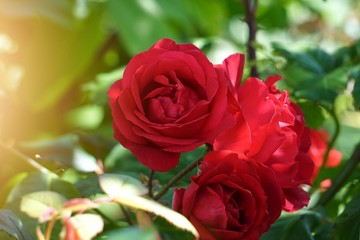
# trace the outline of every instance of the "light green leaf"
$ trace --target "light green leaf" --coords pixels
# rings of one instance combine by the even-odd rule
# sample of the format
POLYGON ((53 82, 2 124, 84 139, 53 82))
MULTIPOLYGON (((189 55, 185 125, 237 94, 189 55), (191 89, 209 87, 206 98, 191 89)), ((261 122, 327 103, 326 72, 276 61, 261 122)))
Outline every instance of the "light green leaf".
MULTIPOLYGON (((103 230, 104 224, 104 223, 101 217, 95 214, 79 214, 72 217, 71 217, 70 221, 72 225, 72 226, 82 240, 89 240, 93 238, 99 233, 103 230)), ((65 233, 63 228, 63 230, 61 234, 63 237, 65 233)))
POLYGON ((58 193, 49 191, 39 191, 41 192, 36 192, 28 194, 22 197, 20 208, 23 212, 27 213, 30 217, 37 218, 39 218, 44 212, 50 208, 60 211, 67 200, 66 198, 58 193))
POLYGON ((104 174, 100 176, 99 177, 99 182, 101 187, 103 191, 111 197, 115 197, 119 195, 142 195, 146 194, 148 190, 143 185, 140 181, 132 177, 126 175, 116 174, 104 174))
POLYGON ((138 209, 153 213, 164 218, 168 221, 174 225, 179 228, 191 232, 197 239, 199 236, 199 234, 195 228, 188 219, 179 213, 171 209, 164 206, 153 200, 147 199, 143 197, 132 195, 119 194, 115 197, 115 201, 121 204, 134 209, 138 209))

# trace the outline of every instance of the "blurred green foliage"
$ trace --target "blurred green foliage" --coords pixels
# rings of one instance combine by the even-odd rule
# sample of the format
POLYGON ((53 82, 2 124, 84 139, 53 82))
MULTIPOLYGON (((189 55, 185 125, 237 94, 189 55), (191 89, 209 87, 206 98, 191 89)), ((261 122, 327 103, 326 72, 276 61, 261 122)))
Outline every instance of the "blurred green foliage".
MULTIPOLYGON (((246 52, 248 30, 244 20, 244 9, 240 0, 62 0, 0 0, 0 159, 3 163, 0 179, 2 184, 0 202, 4 208, 11 209, 16 216, 6 210, 0 213, 0 218, 8 217, 14 224, 0 224, 0 233, 8 235, 8 239, 17 239, 16 235, 23 223, 34 238, 36 222, 18 209, 21 196, 36 191, 52 191, 60 193, 68 198, 80 197, 97 198, 103 194, 97 182, 96 161, 100 159, 106 172, 129 175, 146 181, 149 170, 139 164, 129 151, 117 144, 112 135, 111 117, 107 103, 107 90, 114 81, 121 78, 124 67, 132 56, 150 47, 153 43, 162 38, 171 38, 179 42, 192 42, 201 48, 214 63, 219 63, 232 52, 246 52)), ((335 178, 347 163, 360 137, 360 2, 355 0, 266 0, 260 1, 257 14, 258 30, 256 46, 258 58, 256 62, 262 80, 272 74, 281 74, 284 78, 279 83, 279 87, 288 91, 304 112, 308 125, 313 128, 326 128, 332 136, 337 136, 333 143, 344 155, 342 165, 334 169, 323 169, 318 179, 335 178)), ((354 172, 326 207, 306 209, 295 215, 283 215, 261 239, 357 239, 360 211, 358 206, 360 189, 356 187, 360 176, 360 170, 357 166, 354 172)), ((98 238, 121 239, 136 238, 153 239, 155 234, 154 228, 144 229, 134 228, 116 229, 111 223, 116 220, 119 226, 126 226, 122 212, 111 205, 98 210, 108 216, 104 233, 98 238)), ((203 148, 182 155, 179 167, 165 174, 155 174, 155 190, 169 181, 178 170, 204 154, 203 148)), ((157 218, 153 224, 162 234, 163 239, 191 239, 191 235, 175 228, 163 219, 157 218)), ((316 201, 320 194, 315 183, 312 199, 316 201)), ((173 196, 170 192, 161 199, 168 204, 173 196)), ((184 177, 177 186, 186 186, 189 180, 184 177)), ((60 226, 55 225, 55 233, 60 232, 60 226)), ((246 76, 251 65, 247 63, 246 76)))

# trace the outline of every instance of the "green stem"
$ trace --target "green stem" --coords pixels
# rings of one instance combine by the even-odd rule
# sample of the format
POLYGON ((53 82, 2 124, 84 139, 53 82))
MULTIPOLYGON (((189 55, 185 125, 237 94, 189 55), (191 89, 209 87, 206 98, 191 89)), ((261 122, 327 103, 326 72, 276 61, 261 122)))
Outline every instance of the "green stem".
POLYGON ((148 181, 148 196, 151 198, 153 198, 153 180, 155 172, 154 170, 151 170, 148 181))
POLYGON ((325 206, 335 195, 338 191, 345 183, 347 179, 356 168, 360 161, 360 141, 356 146, 350 158, 341 170, 338 176, 334 181, 330 188, 322 195, 315 207, 320 206, 325 206))
POLYGON ((127 208, 124 206, 120 204, 120 207, 124 215, 126 220, 129 224, 130 225, 135 225, 134 221, 133 221, 127 208))
POLYGON ((169 183, 168 183, 155 195, 153 199, 155 200, 159 200, 169 189, 183 177, 196 167, 202 160, 202 158, 200 158, 198 159, 189 165, 172 178, 169 183))

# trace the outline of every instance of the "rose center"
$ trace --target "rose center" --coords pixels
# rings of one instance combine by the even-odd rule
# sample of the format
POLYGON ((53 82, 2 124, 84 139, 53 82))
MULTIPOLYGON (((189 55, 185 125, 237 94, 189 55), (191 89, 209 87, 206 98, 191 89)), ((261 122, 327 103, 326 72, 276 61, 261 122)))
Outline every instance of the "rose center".
POLYGON ((148 93, 144 100, 148 101, 147 113, 148 117, 152 122, 161 123, 170 123, 175 121, 182 116, 192 109, 199 100, 200 99, 198 95, 195 90, 183 84, 176 76, 175 72, 171 72, 168 76, 163 75, 155 77, 154 81, 157 83, 157 87, 148 93))

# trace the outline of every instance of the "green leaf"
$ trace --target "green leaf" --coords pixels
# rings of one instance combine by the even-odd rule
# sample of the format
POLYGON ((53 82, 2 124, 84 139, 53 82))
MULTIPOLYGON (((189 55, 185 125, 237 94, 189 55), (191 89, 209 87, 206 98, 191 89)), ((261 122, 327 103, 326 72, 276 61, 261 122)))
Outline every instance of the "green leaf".
POLYGON ((358 194, 354 199, 347 204, 345 209, 342 214, 340 214, 336 220, 335 225, 334 235, 336 239, 342 240, 343 239, 358 239, 359 237, 360 223, 360 195, 358 194))
POLYGON ((122 67, 106 73, 101 73, 96 76, 95 80, 91 82, 84 85, 84 90, 89 93, 91 99, 93 103, 101 105, 107 105, 107 104, 109 100, 107 94, 108 91, 110 87, 115 81, 120 79, 122 78, 125 67, 122 67))
POLYGON ((163 240, 192 240, 195 238, 194 237, 191 233, 180 229, 175 227, 170 223, 163 218, 161 217, 157 217, 154 221, 154 225, 155 225, 157 230, 161 233, 162 239, 163 240))
POLYGON ((194 236, 198 238, 199 236, 198 232, 188 219, 179 213, 171 209, 164 206, 153 200, 147 199, 143 197, 132 195, 124 195, 120 193, 114 198, 116 202, 121 204, 134 209, 138 209, 149 212, 153 213, 164 218, 171 223, 177 227, 184 230, 191 232, 194 236))
POLYGON ((178 39, 179 37, 178 33, 167 23, 161 8, 154 2, 149 2, 137 1, 115 0, 109 0, 106 2, 108 9, 108 13, 111 19, 114 24, 119 36, 123 42, 129 54, 134 55, 149 48, 159 39, 166 37, 174 39, 178 39))
POLYGON ((306 211, 302 214, 294 214, 283 217, 277 220, 271 227, 261 238, 261 240, 305 240, 324 239, 322 234, 326 234, 329 232, 324 230, 331 227, 331 226, 326 219, 322 217, 319 213, 306 211))
POLYGON ((322 108, 321 109, 320 105, 315 103, 311 101, 304 101, 302 102, 298 102, 299 107, 302 109, 305 117, 307 126, 312 127, 310 128, 316 129, 320 127, 323 123, 325 119, 322 108))
POLYGON ((257 20, 259 24, 265 28, 270 30, 273 29, 286 28, 288 25, 288 17, 286 9, 284 5, 274 1, 269 5, 265 4, 260 4, 259 7, 257 20), (268 20, 271 19, 271 21, 268 20))
POLYGON ((48 191, 39 191, 41 192, 36 192, 28 194, 22 197, 20 208, 23 212, 27 213, 30 217, 34 218, 38 218, 41 216, 50 208, 60 211, 63 207, 67 200, 64 196, 59 194, 59 193, 48 191))
POLYGON ((279 44, 275 43, 272 45, 275 51, 276 52, 281 55, 286 59, 288 63, 286 64, 297 64, 298 67, 303 69, 312 73, 316 76, 321 76, 325 73, 322 67, 317 61, 314 57, 307 53, 301 53, 291 52, 287 50, 279 44))
MULTIPOLYGON (((81 240, 82 239, 91 239, 93 238, 99 233, 103 230, 104 224, 104 223, 101 217, 95 214, 78 214, 70 218, 71 228, 77 233, 81 240)), ((64 228, 61 234, 64 238, 65 235, 65 229, 64 228)))
POLYGON ((335 58, 331 55, 326 52, 322 49, 318 48, 313 48, 315 49, 310 49, 308 52, 308 54, 312 56, 315 61, 319 64, 324 71, 325 72, 330 72, 334 69, 335 65, 335 58))
POLYGON ((28 232, 24 227, 20 219, 17 218, 10 210, 6 209, 0 209, 0 239, 4 240, 13 239, 29 240, 33 239, 30 236, 28 232))
POLYGON ((75 186, 68 182, 60 179, 56 175, 52 175, 37 173, 31 173, 10 192, 7 202, 12 202, 22 198, 22 196, 35 192, 46 191, 50 191, 54 192, 56 191, 69 198, 75 198, 80 196, 75 186))
POLYGON ((114 174, 104 174, 99 176, 99 182, 101 187, 103 191, 111 197, 115 197, 119 195, 144 195, 149 191, 143 185, 140 181, 132 177, 126 175, 114 174))
POLYGON ((142 229, 135 227, 129 227, 127 228, 108 231, 102 234, 97 238, 95 239, 99 240, 103 239, 110 240, 128 240, 132 239, 145 240, 156 240, 157 238, 157 234, 155 230, 156 229, 150 228, 142 229))

